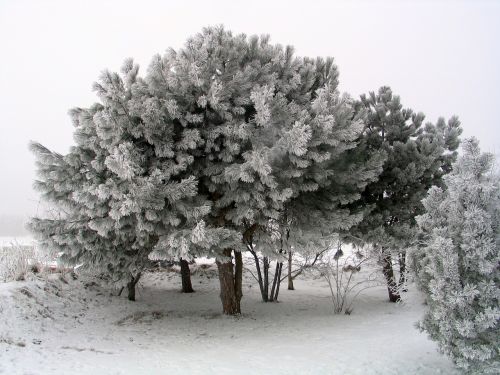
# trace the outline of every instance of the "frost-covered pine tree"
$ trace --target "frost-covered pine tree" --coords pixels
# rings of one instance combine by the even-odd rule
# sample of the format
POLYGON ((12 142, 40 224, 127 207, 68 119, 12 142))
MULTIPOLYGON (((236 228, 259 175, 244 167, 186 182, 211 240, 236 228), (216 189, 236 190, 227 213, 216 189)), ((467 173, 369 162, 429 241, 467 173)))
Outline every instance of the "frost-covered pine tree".
POLYGON ((368 154, 378 150, 383 150, 387 156, 382 172, 377 180, 368 184, 360 199, 351 206, 370 209, 361 222, 351 228, 347 241, 370 243, 379 253, 384 275, 386 279, 390 301, 395 302, 400 299, 399 289, 404 283, 406 263, 406 250, 414 241, 416 230, 415 217, 423 212, 422 200, 430 186, 441 185, 442 176, 451 170, 451 163, 455 160, 461 132, 460 123, 455 116, 446 123, 442 118, 434 125, 430 123, 423 125, 424 115, 403 107, 398 96, 394 95, 389 87, 381 87, 376 95, 373 91, 368 96, 362 95, 356 110, 366 114, 365 125, 360 146, 368 154), (398 258, 400 266, 400 281, 396 280, 393 268, 393 257, 398 258))
MULTIPOLYGON (((210 209, 208 202, 197 199, 197 179, 185 172, 191 160, 185 149, 191 146, 189 135, 184 136, 182 129, 177 129, 168 121, 170 114, 161 107, 155 97, 150 94, 148 86, 138 75, 138 66, 128 59, 122 68, 122 75, 105 71, 94 87, 101 101, 88 108, 77 108, 70 111, 75 128, 74 137, 76 143, 65 156, 55 153, 34 142, 31 147, 37 158, 39 179, 35 186, 55 210, 56 214, 32 219, 30 226, 41 244, 61 253, 61 262, 93 268, 105 273, 118 283, 127 283, 131 300, 135 299, 135 286, 154 248, 158 246, 160 237, 191 230, 210 209)), ((181 242, 173 240, 160 245, 167 247, 172 258, 187 258, 187 247, 181 242)))
MULTIPOLYGON (((293 196, 285 205, 286 222, 285 227, 289 234, 284 241, 288 251, 310 256, 314 256, 332 244, 332 239, 337 239, 337 234, 349 231, 351 227, 359 223, 368 212, 366 206, 354 204, 361 199, 362 193, 368 184, 377 181, 387 156, 384 150, 377 149, 367 150, 362 142, 363 130, 365 126, 364 114, 357 112, 355 108, 355 102, 349 96, 343 96, 343 106, 332 107, 332 112, 337 112, 336 117, 344 119, 336 121, 362 125, 355 133, 351 134, 352 138, 346 138, 338 134, 333 134, 332 140, 338 139, 328 151, 330 155, 329 159, 318 165, 313 166, 314 173, 328 178, 320 180, 315 180, 317 187, 302 192, 293 196)), ((288 256, 288 268, 291 269, 291 260, 288 256)), ((289 279, 289 290, 293 288, 289 279)))
MULTIPOLYGON (((335 87, 332 92, 327 93, 322 89, 318 89, 312 104, 315 109, 324 108, 323 116, 331 118, 333 125, 329 132, 320 133, 315 127, 311 125, 312 132, 317 138, 306 144, 307 150, 304 155, 286 164, 286 159, 281 161, 280 173, 288 179, 286 183, 294 193, 284 203, 279 215, 270 219, 267 226, 259 226, 259 230, 251 237, 251 241, 245 240, 257 264, 256 250, 261 254, 262 267, 256 269, 262 268, 264 272, 269 269, 269 259, 276 259, 274 278, 270 298, 263 298, 264 301, 276 301, 282 276, 283 260, 287 257, 289 270, 292 252, 309 255, 325 247, 332 235, 341 231, 346 231, 363 218, 364 207, 348 207, 349 203, 358 200, 367 184, 376 180, 381 172, 385 156, 384 151, 376 150, 367 154, 365 149, 358 147, 361 133, 364 126, 363 118, 354 112, 354 102, 348 95, 340 96, 336 88, 336 81, 330 84, 335 87), (322 157, 318 159, 318 148, 322 153, 322 157)), ((336 67, 332 66, 331 76, 337 77, 336 67)), ((264 291, 267 277, 263 277, 264 281, 264 291)))
POLYGON ((500 370, 500 177, 491 170, 494 160, 493 155, 480 152, 477 140, 471 139, 464 142, 463 149, 464 153, 454 165, 451 173, 444 178, 445 188, 433 187, 423 201, 426 213, 416 218, 424 236, 424 244, 420 251, 420 266, 418 279, 426 294, 429 309, 420 325, 438 344, 441 350, 452 358, 457 365, 471 374, 498 374, 500 370))
MULTIPOLYGON (((241 250, 245 250, 241 239, 249 239, 271 227, 270 222, 280 220, 290 199, 297 199, 296 207, 313 201, 312 197, 300 199, 303 194, 321 189, 324 194, 334 180, 337 163, 347 151, 356 146, 356 140, 363 128, 363 123, 354 118, 351 100, 340 95, 337 89, 337 71, 332 59, 314 59, 294 57, 293 48, 269 44, 269 37, 234 35, 220 27, 212 27, 189 39, 184 47, 178 51, 170 50, 163 56, 156 57, 151 65, 147 79, 150 86, 164 106, 174 109, 176 114, 175 126, 191 132, 196 147, 188 151, 193 158, 192 171, 199 180, 199 193, 212 203, 212 210, 206 222, 206 229, 231 231, 240 240, 230 246, 225 237, 221 241, 209 241, 217 258, 223 308, 226 314, 240 313, 242 266, 241 250)), ((339 202, 324 198, 324 213, 339 202)), ((318 197, 316 205, 321 205, 318 197)))

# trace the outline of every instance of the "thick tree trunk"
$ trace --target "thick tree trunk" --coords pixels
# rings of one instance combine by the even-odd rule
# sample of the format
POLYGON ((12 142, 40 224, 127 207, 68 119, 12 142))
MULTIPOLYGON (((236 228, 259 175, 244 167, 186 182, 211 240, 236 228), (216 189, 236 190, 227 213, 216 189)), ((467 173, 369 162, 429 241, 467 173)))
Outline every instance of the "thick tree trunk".
POLYGON ((269 300, 269 266, 270 268, 269 260, 267 257, 263 257, 263 264, 264 282, 263 286, 264 292, 264 302, 268 302, 269 300))
POLYGON ((403 251, 399 253, 399 267, 400 271, 399 276, 398 289, 403 292, 407 292, 406 283, 406 253, 407 252, 403 251))
POLYGON ((235 251, 234 250, 235 262, 235 273, 234 278, 235 294, 238 306, 240 306, 240 303, 243 295, 242 290, 243 265, 242 254, 241 252, 235 251))
MULTIPOLYGON (((217 263, 220 285, 220 296, 223 308, 223 313, 227 315, 235 315, 241 313, 240 303, 241 295, 241 289, 237 294, 236 290, 237 286, 235 280, 233 269, 233 265, 231 257, 232 253, 231 249, 226 249, 222 254, 230 259, 223 262, 217 261, 217 263)), ((237 273, 242 272, 237 269, 237 273)), ((238 265, 238 260, 235 261, 238 265)))
POLYGON ((131 282, 130 280, 127 284, 128 294, 128 298, 130 301, 134 301, 136 300, 135 297, 136 285, 140 279, 141 273, 139 273, 134 277, 133 275, 131 278, 131 282))
POLYGON ((383 254, 382 256, 383 268, 383 272, 386 279, 388 289, 389 297, 390 302, 397 302, 401 299, 398 291, 397 285, 395 281, 393 268, 392 263, 391 254, 383 254))
POLYGON ((288 290, 294 290, 294 287, 292 275, 292 254, 291 249, 288 254, 288 290))
POLYGON ((182 292, 185 293, 193 293, 194 291, 193 287, 192 287, 190 270, 188 261, 185 261, 187 260, 181 258, 180 261, 181 272, 182 288, 182 292))

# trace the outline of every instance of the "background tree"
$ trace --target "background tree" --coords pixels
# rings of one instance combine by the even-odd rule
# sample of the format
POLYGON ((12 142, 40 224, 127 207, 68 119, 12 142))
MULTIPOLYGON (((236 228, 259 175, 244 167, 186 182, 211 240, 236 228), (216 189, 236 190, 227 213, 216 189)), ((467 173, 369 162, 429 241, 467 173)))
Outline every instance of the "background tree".
POLYGON ((423 246, 419 249, 420 267, 418 279, 426 294, 429 309, 420 325, 438 344, 442 351, 451 357, 456 364, 471 374, 497 374, 500 367, 499 339, 500 335, 500 307, 499 303, 500 275, 500 177, 491 171, 494 160, 492 154, 482 154, 475 138, 464 142, 464 153, 454 165, 453 171, 444 178, 446 189, 434 186, 423 201, 426 213, 417 218, 424 237, 423 246))
POLYGON ((354 103, 349 96, 340 97, 336 90, 328 92, 323 89, 318 89, 312 105, 314 109, 321 108, 325 110, 324 116, 329 116, 334 124, 329 132, 318 134, 316 139, 312 138, 306 146, 312 148, 305 151, 303 160, 296 159, 280 172, 283 176, 289 174, 287 185, 293 190, 292 196, 284 202, 283 207, 277 219, 271 219, 267 227, 259 227, 260 231, 268 231, 269 235, 258 233, 258 242, 255 236, 250 241, 244 239, 256 262, 257 274, 261 269, 258 265, 258 255, 254 245, 255 240, 262 258, 264 277, 257 277, 266 284, 269 259, 277 258, 271 293, 270 301, 276 301, 282 272, 284 259, 288 254, 288 260, 292 251, 306 255, 324 248, 333 236, 341 230, 345 231, 362 219, 364 208, 360 207, 349 208, 348 204, 360 198, 361 193, 368 183, 376 180, 381 171, 385 155, 383 151, 376 150, 369 154, 364 153, 364 149, 358 148, 359 136, 363 126, 361 118, 354 115, 354 103), (318 159, 318 149, 322 149, 323 157, 318 159), (297 171, 296 164, 304 166, 297 171))
POLYGON ((424 115, 402 107, 398 96, 393 95, 390 88, 382 87, 377 94, 371 92, 368 96, 362 95, 357 107, 358 111, 365 113, 366 119, 360 147, 365 149, 368 154, 376 150, 383 150, 387 155, 380 178, 367 185, 360 199, 350 206, 365 207, 371 209, 361 222, 351 228, 346 240, 353 242, 364 242, 372 244, 379 252, 383 270, 388 285, 389 301, 394 302, 400 299, 399 286, 403 285, 406 271, 406 248, 412 244, 415 238, 416 230, 415 217, 423 212, 422 200, 429 188, 434 185, 441 186, 442 177, 451 170, 451 163, 455 160, 461 129, 457 118, 453 117, 447 123, 441 118, 435 125, 428 123, 423 127, 424 115), (396 280, 393 268, 393 255, 398 258, 400 266, 400 281, 396 280))

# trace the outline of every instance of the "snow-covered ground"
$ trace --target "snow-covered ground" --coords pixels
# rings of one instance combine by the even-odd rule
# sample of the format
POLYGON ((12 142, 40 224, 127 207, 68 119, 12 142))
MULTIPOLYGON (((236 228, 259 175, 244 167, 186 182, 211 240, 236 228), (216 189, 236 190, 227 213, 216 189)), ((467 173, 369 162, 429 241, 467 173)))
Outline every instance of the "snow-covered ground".
POLYGON ((409 291, 404 304, 389 304, 384 287, 369 290, 355 303, 353 315, 334 315, 326 286, 321 280, 296 280, 296 291, 281 290, 279 303, 261 303, 257 286, 246 272, 242 307, 244 314, 239 317, 222 317, 215 268, 197 269, 192 278, 196 293, 180 294, 180 277, 176 272, 148 272, 141 281, 136 302, 130 302, 124 297, 115 297, 116 291, 83 276, 74 281, 69 274, 62 279, 56 274, 26 281, 0 284, 0 374, 209 374, 346 374, 351 375, 390 374, 457 374, 451 362, 437 352, 436 345, 414 328, 414 323, 421 317, 424 307, 420 296, 415 292, 409 291))

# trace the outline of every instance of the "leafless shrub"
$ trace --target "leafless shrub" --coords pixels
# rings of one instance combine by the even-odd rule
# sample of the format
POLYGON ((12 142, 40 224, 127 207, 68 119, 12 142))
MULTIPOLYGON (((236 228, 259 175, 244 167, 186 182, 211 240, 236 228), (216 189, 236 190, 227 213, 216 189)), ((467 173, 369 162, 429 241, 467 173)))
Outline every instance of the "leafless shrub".
POLYGON ((50 259, 49 254, 37 249, 32 245, 21 245, 16 242, 14 242, 7 246, 0 246, 0 281, 5 282, 15 280, 24 280, 29 273, 40 273, 48 263, 50 259))
POLYGON ((377 269, 369 266, 375 259, 367 252, 358 251, 345 254, 342 249, 342 244, 339 242, 336 250, 331 251, 323 255, 320 261, 314 265, 314 269, 328 284, 335 315, 336 314, 344 313, 350 315, 353 310, 353 303, 360 294, 367 289, 383 284, 378 275, 377 269))
POLYGON ((289 258, 287 273, 288 275, 283 277, 281 281, 285 280, 288 276, 292 282, 299 276, 304 273, 314 268, 317 264, 321 263, 323 256, 329 252, 329 248, 323 248, 314 253, 296 254, 292 257, 289 258))

